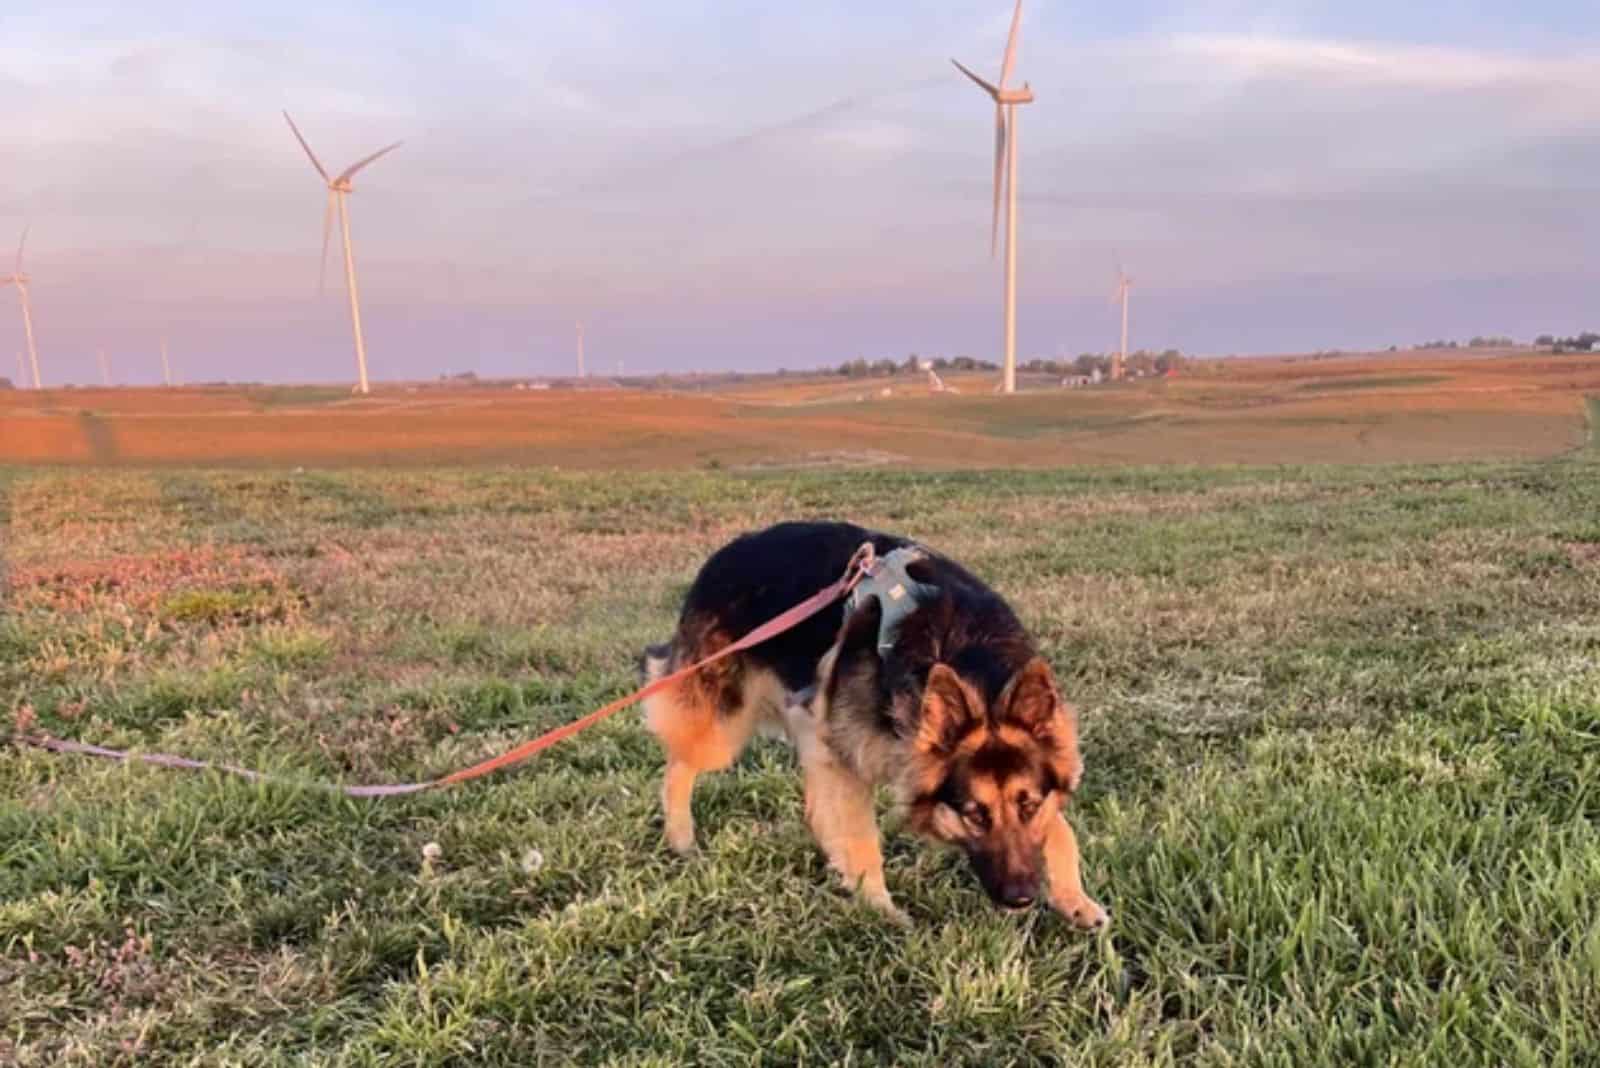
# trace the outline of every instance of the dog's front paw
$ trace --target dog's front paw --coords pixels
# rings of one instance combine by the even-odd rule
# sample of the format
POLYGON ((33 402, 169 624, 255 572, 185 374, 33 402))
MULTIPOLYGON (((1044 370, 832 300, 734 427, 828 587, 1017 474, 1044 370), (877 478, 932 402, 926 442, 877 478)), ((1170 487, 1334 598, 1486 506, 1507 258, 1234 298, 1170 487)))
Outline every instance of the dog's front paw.
POLYGON ((872 900, 868 902, 882 917, 895 926, 904 929, 909 929, 913 926, 910 917, 885 897, 881 900, 872 900))
POLYGON ((1088 931, 1099 931, 1110 925, 1110 913, 1088 896, 1082 896, 1072 901, 1066 902, 1054 902, 1054 907, 1078 929, 1088 931))
POLYGON ((910 928, 912 924, 910 917, 897 907, 885 887, 861 885, 858 889, 859 899, 869 906, 892 924, 902 928, 910 928))

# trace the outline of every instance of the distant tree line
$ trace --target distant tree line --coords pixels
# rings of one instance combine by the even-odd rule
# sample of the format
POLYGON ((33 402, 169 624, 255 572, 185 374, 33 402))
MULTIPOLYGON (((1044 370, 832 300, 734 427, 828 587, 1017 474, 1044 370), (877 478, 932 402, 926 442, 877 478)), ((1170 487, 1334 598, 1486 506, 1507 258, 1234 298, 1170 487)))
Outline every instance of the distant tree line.
POLYGON ((1542 335, 1535 340, 1536 346, 1549 349, 1556 354, 1574 351, 1588 351, 1600 342, 1600 334, 1588 330, 1572 337, 1562 338, 1548 334, 1542 335))
POLYGON ((1468 341, 1463 343, 1452 340, 1436 340, 1417 344, 1414 348, 1418 350, 1456 350, 1464 348, 1472 349, 1513 347, 1517 344, 1513 338, 1502 336, 1475 336, 1468 341))
MULTIPOLYGON (((925 364, 937 372, 956 371, 996 371, 1000 368, 994 362, 965 356, 941 357, 925 360, 915 353, 898 362, 890 359, 869 360, 860 358, 843 362, 833 371, 841 376, 855 378, 878 377, 920 373, 925 364)), ((1103 375, 1109 373, 1114 357, 1109 354, 1084 353, 1073 360, 1035 358, 1019 364, 1019 370, 1025 373, 1091 376, 1097 368, 1103 375)), ((1156 374, 1186 366, 1189 360, 1174 348, 1159 352, 1141 350, 1129 355, 1125 362, 1125 369, 1143 374, 1156 374)))
MULTIPOLYGON (((1034 371, 1047 371, 1054 374, 1090 377, 1098 370, 1103 376, 1110 373, 1114 359, 1114 354, 1083 353, 1073 361, 1033 360, 1024 369, 1034 371)), ((1178 349, 1168 349, 1158 353, 1147 350, 1139 350, 1128 355, 1124 362, 1125 372, 1136 372, 1142 375, 1161 374, 1186 367, 1190 361, 1178 349)))
POLYGON ((950 358, 940 357, 925 361, 915 353, 898 362, 887 358, 870 361, 860 358, 843 362, 835 370, 838 375, 848 377, 887 377, 899 374, 916 374, 921 372, 924 363, 938 371, 991 371, 999 369, 995 363, 964 356, 950 358))

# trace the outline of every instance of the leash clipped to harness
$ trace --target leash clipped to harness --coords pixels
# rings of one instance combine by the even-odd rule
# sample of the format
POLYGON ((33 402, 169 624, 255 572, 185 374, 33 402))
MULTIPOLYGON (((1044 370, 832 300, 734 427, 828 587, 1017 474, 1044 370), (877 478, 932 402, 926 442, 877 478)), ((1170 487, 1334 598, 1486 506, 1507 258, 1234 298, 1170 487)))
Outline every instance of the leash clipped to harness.
POLYGON ((857 584, 847 600, 846 612, 851 615, 870 598, 876 597, 882 608, 877 645, 879 657, 887 656, 895 642, 902 624, 922 602, 936 596, 941 589, 937 585, 919 582, 911 577, 907 569, 909 565, 927 557, 927 552, 917 546, 903 546, 886 554, 872 566, 866 578, 857 584))
POLYGON ((865 579, 880 572, 881 566, 872 543, 866 541, 856 550, 840 579, 708 657, 653 681, 630 694, 499 755, 437 779, 422 782, 347 786, 275 776, 232 765, 206 762, 163 753, 134 753, 51 737, 23 738, 19 741, 51 752, 95 756, 123 762, 135 761, 162 767, 225 772, 255 781, 324 789, 355 798, 378 798, 407 795, 466 782, 522 763, 539 753, 630 706, 676 684, 702 668, 778 636, 819 613, 841 598, 850 596, 865 579))

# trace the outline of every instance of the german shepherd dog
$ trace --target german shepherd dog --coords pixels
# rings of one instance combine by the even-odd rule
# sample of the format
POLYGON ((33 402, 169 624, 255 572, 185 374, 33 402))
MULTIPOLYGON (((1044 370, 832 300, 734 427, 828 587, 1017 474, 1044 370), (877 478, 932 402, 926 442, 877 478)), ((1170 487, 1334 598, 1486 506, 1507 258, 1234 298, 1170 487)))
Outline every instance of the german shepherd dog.
POLYGON ((899 577, 874 595, 868 585, 781 635, 702 669, 646 701, 646 720, 667 755, 662 794, 666 842, 680 853, 695 849, 691 797, 697 775, 731 765, 757 729, 781 730, 795 744, 803 771, 806 819, 830 863, 849 887, 895 922, 907 922, 887 892, 873 802, 873 786, 886 783, 915 831, 962 848, 990 899, 1009 910, 1031 907, 1046 882, 1049 903, 1079 928, 1099 928, 1109 916, 1082 888, 1078 844, 1061 808, 1082 777, 1074 710, 1059 697, 1051 669, 1003 599, 957 563, 899 537, 840 523, 785 523, 738 538, 710 556, 688 592, 672 642, 646 651, 646 675, 653 680, 703 659, 839 578, 863 543, 870 542, 880 562, 896 564, 899 577))

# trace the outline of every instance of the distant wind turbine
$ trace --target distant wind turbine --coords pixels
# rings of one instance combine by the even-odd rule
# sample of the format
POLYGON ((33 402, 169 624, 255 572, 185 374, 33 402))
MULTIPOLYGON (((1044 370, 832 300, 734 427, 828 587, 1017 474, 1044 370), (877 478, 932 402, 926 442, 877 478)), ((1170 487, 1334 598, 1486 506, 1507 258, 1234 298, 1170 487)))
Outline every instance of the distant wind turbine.
POLYGON ((582 321, 577 321, 576 326, 577 354, 577 374, 579 378, 586 378, 585 361, 585 346, 584 327, 582 321))
POLYGON ((319 277, 319 293, 325 280, 326 258, 336 200, 342 235, 347 285, 358 367, 358 391, 363 394, 370 393, 366 357, 359 305, 359 299, 348 215, 347 197, 353 190, 352 179, 360 170, 400 146, 403 142, 391 144, 354 163, 336 176, 330 177, 286 111, 284 115, 292 131, 315 169, 327 185, 328 195, 323 232, 322 268, 319 277))
POLYGON ((169 388, 174 384, 171 370, 167 338, 163 334, 160 340, 160 351, 164 385, 169 388))
POLYGON ((1118 380, 1124 377, 1128 350, 1129 314, 1130 295, 1133 284, 1133 280, 1119 264, 1117 284, 1113 294, 1113 301, 1120 300, 1121 308, 1121 324, 1120 347, 1112 369, 1112 380, 1118 380))
POLYGON ((995 101, 996 113, 993 206, 991 237, 991 257, 997 252, 1002 191, 1006 206, 1006 245, 1004 307, 1004 358, 1001 391, 1014 394, 1016 373, 1015 338, 1017 207, 1017 105, 1031 103, 1035 98, 1027 82, 1021 89, 1006 88, 1015 65, 1023 0, 1017 0, 1010 29, 998 84, 991 84, 954 59, 952 63, 995 101))
POLYGON ((22 311, 27 350, 31 363, 33 388, 38 391, 42 386, 33 330, 31 312, 31 303, 28 287, 30 278, 23 270, 23 253, 29 230, 26 226, 20 239, 16 257, 14 274, 0 278, 0 285, 13 284, 17 287, 22 311))
POLYGON ((106 354, 104 349, 97 349, 97 360, 102 380, 103 387, 111 387, 111 380, 109 366, 106 354))

